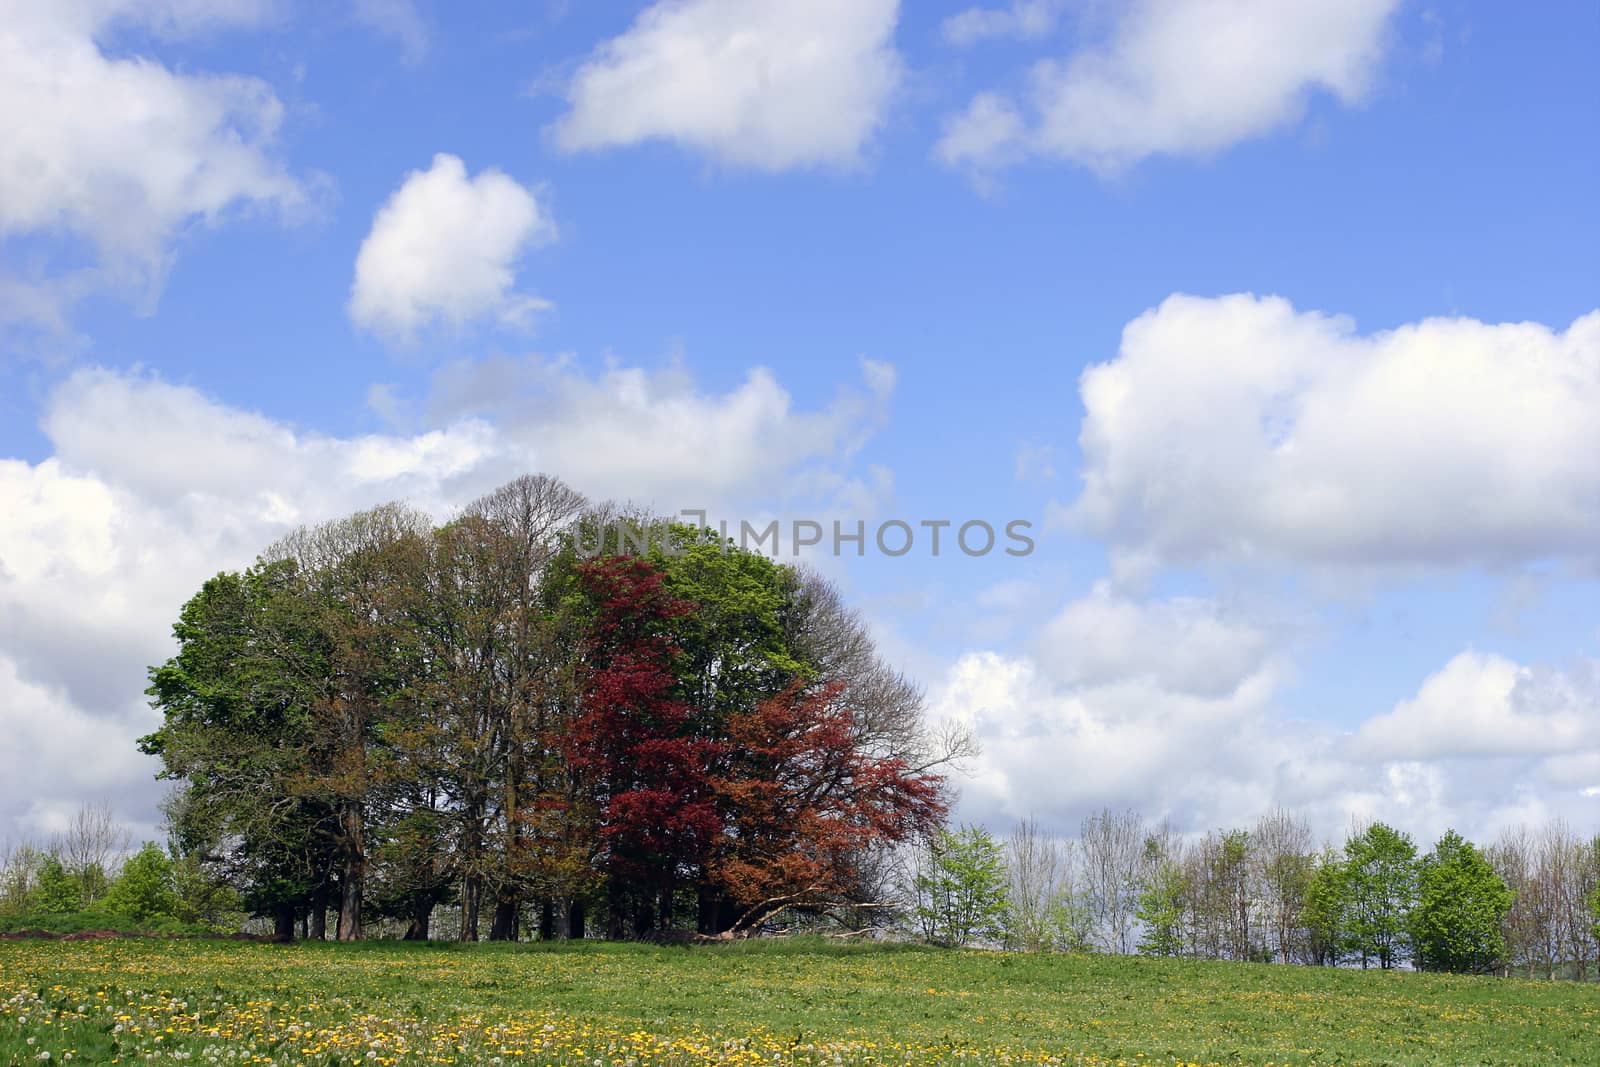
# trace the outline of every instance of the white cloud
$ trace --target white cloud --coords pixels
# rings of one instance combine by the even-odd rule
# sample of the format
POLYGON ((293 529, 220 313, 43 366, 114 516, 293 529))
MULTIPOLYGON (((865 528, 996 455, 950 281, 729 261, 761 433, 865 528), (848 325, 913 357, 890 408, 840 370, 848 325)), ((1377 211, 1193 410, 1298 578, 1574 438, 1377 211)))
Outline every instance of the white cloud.
POLYGON ((1036 39, 1046 36, 1055 29, 1065 5, 1063 0, 1015 0, 1006 8, 971 7, 946 18, 940 25, 941 34, 948 43, 958 46, 966 46, 993 39, 1036 39))
POLYGON ((1215 560, 1370 566, 1501 565, 1553 557, 1593 562, 1600 537, 1600 395, 1600 312, 1587 314, 1562 333, 1534 323, 1491 325, 1468 319, 1432 319, 1365 336, 1346 318, 1297 311, 1282 299, 1235 295, 1212 299, 1174 296, 1126 326, 1117 358, 1084 371, 1080 387, 1086 412, 1080 436, 1084 488, 1068 516, 1134 559, 1167 562, 1215 560))
POLYGON ((551 472, 594 498, 653 500, 664 507, 721 507, 725 514, 752 514, 798 479, 831 494, 850 491, 851 454, 881 418, 894 375, 882 364, 863 367, 864 385, 846 390, 826 409, 799 409, 770 374, 759 370, 725 393, 701 391, 680 368, 653 373, 617 366, 593 376, 568 363, 526 363, 518 377, 474 383, 468 368, 457 368, 440 387, 458 411, 417 432, 339 437, 309 432, 149 376, 91 369, 77 371, 52 393, 40 422, 54 454, 38 463, 0 458, 0 642, 0 727, 16 742, 0 752, 0 840, 19 830, 48 831, 48 821, 81 799, 112 795, 130 816, 148 824, 161 789, 153 780, 154 762, 132 753, 132 739, 155 725, 143 701, 144 668, 170 655, 170 626, 183 602, 216 570, 246 565, 268 542, 295 526, 400 497, 443 517, 494 486, 528 471, 551 472), (473 385, 506 387, 491 410, 469 411, 473 385))
MULTIPOLYGON (((143 291, 148 300, 158 291, 179 230, 197 220, 211 226, 241 209, 293 210, 307 201, 306 190, 272 151, 284 109, 268 85, 252 77, 178 74, 147 57, 111 58, 101 47, 119 25, 136 23, 165 34, 261 18, 264 5, 247 3, 208 5, 174 1, 142 6, 116 0, 24 0, 9 4, 0 26, 0 240, 34 235, 65 236, 89 248, 94 282, 143 291)), ((84 287, 81 257, 68 257, 79 277, 70 288, 84 287)), ((38 322, 48 318, 36 311, 26 316, 38 322)))
POLYGON ((1068 605, 1045 630, 1032 656, 979 651, 962 656, 931 694, 931 713, 971 724, 984 746, 972 780, 961 782, 963 810, 998 826, 1033 811, 1060 828, 1072 827, 1088 810, 1128 805, 1191 829, 1252 817, 1270 804, 1274 754, 1268 742, 1271 704, 1286 676, 1285 668, 1249 627, 1224 619, 1215 604, 1198 600, 1133 602, 1099 589, 1068 605), (1207 653, 1219 653, 1216 663, 1203 662, 1207 653))
MULTIPOLYGON (((1127 7, 1105 41, 1085 47, 1062 59, 1039 62, 1029 71, 1025 121, 1011 98, 991 92, 979 93, 964 111, 949 118, 935 154, 945 163, 983 173, 1030 156, 1065 160, 1110 174, 1152 155, 1205 156, 1282 127, 1297 119, 1312 93, 1323 90, 1347 105, 1362 100, 1384 51, 1387 22, 1398 0, 1317 0, 1288 4, 1270 0, 1139 0, 1127 7)), ((991 26, 990 20, 974 20, 971 26, 991 26)))
POLYGON ((1264 667, 1270 647, 1266 633, 1256 625, 1229 617, 1216 603, 1185 596, 1148 604, 1117 594, 1107 582, 1100 582, 1084 597, 1070 603, 1041 629, 1035 651, 1044 673, 1064 685, 1107 685, 1121 681, 1147 681, 1163 689, 1209 698, 1223 698, 1264 667))
POLYGON ((1485 840, 1507 826, 1556 814, 1584 819, 1600 782, 1600 674, 1591 663, 1569 672, 1524 667, 1496 657, 1465 652, 1387 712, 1371 715, 1348 732, 1294 720, 1281 649, 1259 647, 1250 627, 1227 619, 1216 604, 1199 600, 1106 603, 1109 595, 1098 590, 1065 608, 1061 617, 1081 622, 1112 617, 1111 634, 1098 641, 1086 627, 1068 627, 1091 646, 1081 651, 1047 643, 1032 655, 973 652, 962 655, 930 693, 933 713, 971 724, 984 748, 961 787, 961 816, 999 827, 1032 813, 1060 832, 1071 833, 1085 814, 1106 807, 1130 807, 1185 832, 1246 825, 1275 805, 1305 814, 1320 834, 1337 840, 1353 819, 1383 818, 1429 841, 1450 826, 1485 840), (1165 667, 1169 656, 1182 663, 1216 647, 1242 649, 1221 654, 1215 675, 1165 667), (1066 670, 1048 661, 1051 652, 1088 665, 1066 670))
POLYGON ((82 803, 111 799, 145 817, 136 821, 148 825, 152 804, 128 804, 134 794, 151 790, 138 788, 152 774, 151 762, 137 751, 136 740, 160 724, 140 699, 128 699, 111 709, 101 708, 94 715, 81 709, 64 690, 30 683, 20 675, 17 665, 0 653, 0 730, 4 730, 8 743, 0 748, 0 779, 6 783, 6 808, 0 814, 14 816, 10 826, 0 821, 0 844, 14 837, 18 821, 29 826, 40 836, 66 829, 64 817, 82 803))
POLYGON ((661 0, 643 12, 625 33, 602 44, 578 70, 566 90, 570 110, 551 127, 558 146, 567 152, 630 145, 656 139, 673 142, 725 164, 771 171, 815 165, 847 167, 856 163, 879 125, 903 71, 892 40, 898 12, 898 0, 661 0))
POLYGON ((1581 671, 1563 672, 1523 667, 1504 657, 1468 651, 1460 654, 1424 681, 1416 696, 1363 723, 1352 742, 1354 750, 1364 755, 1388 758, 1434 758, 1444 756, 1547 755, 1563 758, 1556 768, 1582 769, 1600 755, 1600 664, 1588 662, 1581 671), (1590 749, 1588 764, 1577 757, 1590 749))
POLYGON ((405 342, 414 338, 418 331, 439 322, 458 328, 474 320, 491 317, 520 326, 547 303, 514 290, 518 260, 528 249, 555 238, 555 227, 533 193, 502 172, 490 168, 470 178, 460 158, 440 152, 426 171, 412 171, 377 213, 357 256, 349 312, 356 324, 405 342))

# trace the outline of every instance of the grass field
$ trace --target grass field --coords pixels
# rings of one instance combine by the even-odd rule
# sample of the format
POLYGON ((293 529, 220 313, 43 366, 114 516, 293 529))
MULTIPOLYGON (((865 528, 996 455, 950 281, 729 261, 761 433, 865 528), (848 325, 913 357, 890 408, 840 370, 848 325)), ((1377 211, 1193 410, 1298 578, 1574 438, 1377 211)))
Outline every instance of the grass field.
POLYGON ((603 944, 532 946, 379 943, 275 945, 201 941, 0 941, 0 1063, 382 1064, 561 1064, 586 1067, 711 1064, 1198 1064, 1600 1064, 1600 986, 1109 957, 954 952, 796 941, 690 948, 603 944))

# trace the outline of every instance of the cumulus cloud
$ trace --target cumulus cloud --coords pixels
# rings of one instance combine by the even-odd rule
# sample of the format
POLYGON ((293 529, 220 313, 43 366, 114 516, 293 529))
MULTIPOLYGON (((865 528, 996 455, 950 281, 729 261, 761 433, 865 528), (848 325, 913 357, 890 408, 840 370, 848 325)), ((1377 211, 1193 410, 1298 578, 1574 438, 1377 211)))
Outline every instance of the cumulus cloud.
POLYGON ((804 4, 773 0, 661 0, 642 12, 625 33, 602 44, 581 66, 566 89, 570 110, 551 127, 556 144, 568 152, 638 144, 650 140, 667 140, 727 165, 772 171, 818 165, 845 167, 855 164, 878 127, 902 75, 902 63, 892 41, 898 13, 898 0, 813 0, 804 4))
POLYGON ((26 283, 33 293, 23 316, 37 324, 60 318, 59 307, 41 313, 40 304, 68 302, 89 283, 141 290, 148 299, 158 291, 179 230, 196 221, 212 226, 242 209, 293 210, 306 203, 306 187, 277 158, 274 147, 284 108, 267 84, 254 78, 222 74, 178 74, 150 58, 108 56, 104 45, 124 26, 135 25, 168 34, 257 20, 265 9, 261 3, 194 4, 177 0, 145 6, 110 0, 22 0, 8 5, 0 27, 0 240, 37 236, 69 238, 91 251, 91 267, 73 253, 54 272, 67 278, 0 280, 18 293, 26 283))
POLYGON ((1097 589, 1061 612, 1071 633, 1089 637, 1081 622, 1119 616, 1112 629, 1139 640, 1131 645, 1114 640, 1117 661, 1098 671, 1105 651, 1092 642, 1083 652, 1046 642, 1031 655, 977 651, 961 656, 930 692, 934 713, 971 725, 984 748, 962 785, 961 815, 1001 827, 1032 813, 1058 832, 1072 833, 1086 813, 1125 805, 1185 833, 1246 824, 1276 805, 1299 811, 1327 838, 1339 838, 1352 820, 1387 819, 1429 840, 1450 826, 1485 840, 1508 826, 1558 815, 1582 818, 1600 784, 1600 673, 1587 661, 1572 670, 1522 666, 1498 657, 1465 652, 1422 683, 1417 693, 1344 729, 1294 719, 1283 649, 1259 645, 1261 629, 1231 619, 1211 601, 1120 601, 1097 589), (1166 669, 1165 659, 1197 663, 1215 649, 1223 649, 1215 674, 1166 669), (1052 650, 1068 664, 1047 662, 1052 650))
POLYGON ((1361 566, 1507 565, 1545 558, 1594 561, 1600 537, 1600 429, 1600 311, 1583 316, 1563 332, 1535 323, 1490 325, 1471 319, 1432 319, 1364 336, 1348 318, 1298 311, 1281 298, 1235 295, 1212 299, 1175 295, 1126 326, 1117 358, 1083 372, 1082 493, 1068 511, 1071 520, 1113 542, 1120 552, 1155 563, 1206 560, 1361 566))
POLYGON ((458 413, 417 431, 340 437, 310 432, 147 375, 91 369, 77 371, 52 393, 40 422, 53 454, 40 462, 0 458, 0 624, 0 724, 17 743, 0 752, 0 775, 20 786, 0 794, 0 839, 17 830, 48 831, 50 821, 87 795, 125 798, 124 814, 154 820, 154 764, 131 751, 132 739, 156 725, 142 697, 145 668, 170 654, 170 627, 182 602, 217 570, 245 565, 269 542, 292 528, 400 497, 442 517, 506 480, 531 470, 555 474, 592 497, 654 501, 664 507, 723 507, 730 513, 751 513, 799 476, 832 493, 849 487, 851 454, 881 417, 893 376, 881 364, 864 368, 863 381, 822 409, 799 409, 769 372, 757 371, 727 392, 705 392, 678 368, 652 373, 618 366, 593 375, 561 362, 532 365, 493 410, 468 411, 462 394, 452 398, 458 413))
POLYGON ((1164 689, 1209 698, 1224 697, 1263 667, 1271 647, 1264 629, 1245 620, 1232 618, 1215 603, 1200 598, 1180 597, 1158 602, 1141 602, 1114 592, 1109 582, 1099 582, 1086 597, 1073 601, 1043 627, 1037 643, 1037 655, 1047 675, 1067 685, 1101 685, 1130 680, 1145 680, 1164 689))
POLYGON ((1600 757, 1600 665, 1590 660, 1571 671, 1524 667, 1501 656, 1470 651, 1461 653, 1423 683, 1416 696, 1363 723, 1353 740, 1353 749, 1361 755, 1421 759, 1451 756, 1541 755, 1563 757, 1557 768, 1582 766, 1581 756, 1600 757))
POLYGON ((535 311, 548 306, 545 301, 514 291, 518 261, 527 250, 555 238, 555 226, 532 192, 494 168, 470 177, 461 158, 440 152, 426 171, 412 171, 377 213, 357 256, 348 313, 356 324, 403 342, 414 339, 418 331, 439 322, 455 328, 488 317, 512 325, 525 325, 535 311))
MULTIPOLYGON (((1111 174, 1152 155, 1205 156, 1294 122, 1314 92, 1326 92, 1347 105, 1362 100, 1384 51, 1388 21, 1398 0, 1320 0, 1290 4, 1267 0, 1140 0, 1126 8, 1104 41, 1086 46, 1063 58, 1039 62, 1030 69, 1020 105, 1011 95, 986 90, 949 119, 934 154, 946 164, 982 173, 1030 157, 1059 159, 1111 174)), ((1033 5, 1019 4, 1010 11, 957 16, 958 33, 971 37, 1025 25, 1018 12, 1033 5)))
POLYGON ((963 781, 963 809, 998 826, 1033 811, 1063 830, 1100 806, 1136 806, 1153 818, 1169 818, 1186 828, 1201 828, 1264 809, 1270 803, 1273 752, 1259 741, 1268 734, 1272 702, 1287 676, 1287 667, 1250 626, 1227 619, 1216 604, 1203 600, 1133 601, 1100 588, 1069 604, 1044 629, 1033 654, 975 652, 962 656, 931 694, 932 713, 969 724, 981 740, 984 749, 970 781, 963 781))

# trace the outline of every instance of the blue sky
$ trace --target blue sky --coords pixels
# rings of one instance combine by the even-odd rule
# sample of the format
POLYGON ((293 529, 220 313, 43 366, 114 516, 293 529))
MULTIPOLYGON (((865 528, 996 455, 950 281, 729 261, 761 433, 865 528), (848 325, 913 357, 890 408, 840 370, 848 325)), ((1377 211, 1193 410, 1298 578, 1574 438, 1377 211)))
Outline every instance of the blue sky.
POLYGON ((1040 536, 1032 557, 814 559, 864 608, 888 655, 927 687, 931 714, 966 719, 986 740, 962 812, 1000 827, 1031 811, 1063 830, 1104 802, 1199 830, 1286 803, 1329 830, 1378 814, 1429 835, 1453 824, 1478 836, 1553 813, 1600 827, 1600 473, 1600 323, 1600 83, 1600 15, 1591 4, 1062 2, 770 4, 683 0, 654 4, 12 0, 0 44, 0 494, 0 714, 23 744, 0 756, 0 835, 48 832, 82 795, 105 794, 146 825, 161 791, 126 741, 149 727, 141 670, 167 653, 166 624, 208 572, 241 564, 283 529, 402 494, 443 515, 522 469, 544 469, 585 491, 750 518, 1033 520, 1040 536))

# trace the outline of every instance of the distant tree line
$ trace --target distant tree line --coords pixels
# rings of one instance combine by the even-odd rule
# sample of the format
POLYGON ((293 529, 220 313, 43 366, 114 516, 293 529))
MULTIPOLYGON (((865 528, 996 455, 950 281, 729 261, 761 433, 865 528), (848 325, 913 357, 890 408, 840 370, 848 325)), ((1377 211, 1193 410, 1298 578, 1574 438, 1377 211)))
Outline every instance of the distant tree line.
POLYGON ((1481 850, 1451 830, 1424 853, 1409 836, 1379 821, 1353 831, 1340 847, 1317 847, 1308 822, 1283 810, 1270 813, 1251 827, 1186 838, 1147 823, 1135 813, 1105 810, 1084 819, 1077 839, 1053 839, 1028 818, 1004 841, 978 826, 941 831, 905 856, 899 879, 908 907, 904 921, 910 932, 932 943, 1254 961, 1595 979, 1600 976, 1600 836, 1585 840, 1558 819, 1536 830, 1516 828, 1481 850))
POLYGON ((107 927, 135 929, 200 931, 236 928, 243 916, 232 893, 192 857, 176 859, 153 842, 131 852, 132 840, 107 803, 82 805, 70 819, 65 830, 41 845, 27 840, 0 846, 0 930, 54 928, 60 932, 107 927))
POLYGON ((410 938, 655 937, 683 930, 724 937, 752 931, 780 914, 872 905, 885 850, 934 830, 946 810, 941 766, 965 750, 961 734, 926 729, 918 689, 880 660, 862 622, 820 576, 735 547, 705 529, 655 524, 648 515, 595 506, 555 479, 527 476, 504 486, 443 525, 396 504, 291 533, 245 570, 216 575, 185 605, 175 626, 178 654, 151 670, 149 694, 164 723, 140 743, 178 786, 168 806, 176 854, 193 858, 282 936, 327 937, 357 939, 373 922, 410 938))

